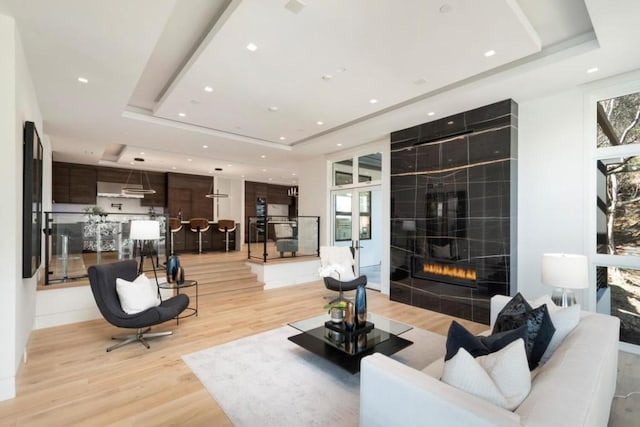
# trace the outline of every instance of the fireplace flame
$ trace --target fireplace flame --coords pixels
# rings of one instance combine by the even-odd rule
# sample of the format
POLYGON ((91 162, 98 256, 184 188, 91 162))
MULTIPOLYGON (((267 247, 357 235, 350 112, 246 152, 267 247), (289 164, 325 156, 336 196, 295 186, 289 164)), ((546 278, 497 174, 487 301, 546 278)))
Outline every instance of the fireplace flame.
POLYGON ((434 275, 444 276, 454 278, 475 281, 476 279, 476 271, 472 269, 469 269, 461 267, 431 263, 423 263, 423 272, 428 273, 434 275))

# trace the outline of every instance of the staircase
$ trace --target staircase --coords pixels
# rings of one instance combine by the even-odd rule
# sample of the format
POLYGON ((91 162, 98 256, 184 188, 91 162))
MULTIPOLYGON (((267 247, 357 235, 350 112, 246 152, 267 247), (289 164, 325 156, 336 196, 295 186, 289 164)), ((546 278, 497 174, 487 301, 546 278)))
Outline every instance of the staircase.
POLYGON ((221 258, 217 259, 213 257, 197 256, 181 256, 180 259, 185 274, 185 278, 191 280, 197 280, 199 287, 199 296, 223 292, 230 292, 255 288, 263 289, 264 285, 257 281, 256 275, 252 273, 250 267, 246 265, 246 259, 242 258, 238 259, 221 258))

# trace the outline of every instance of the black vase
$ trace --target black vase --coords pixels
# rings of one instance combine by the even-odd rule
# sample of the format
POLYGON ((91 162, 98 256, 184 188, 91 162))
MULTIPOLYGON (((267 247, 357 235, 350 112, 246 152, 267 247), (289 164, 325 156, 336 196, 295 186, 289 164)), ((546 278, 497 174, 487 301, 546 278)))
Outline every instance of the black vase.
POLYGON ((177 278, 179 267, 180 269, 180 262, 178 256, 169 256, 166 264, 167 276, 167 283, 175 283, 177 278))
POLYGON ((365 325, 367 318, 367 308, 366 293, 366 289, 364 285, 359 285, 356 290, 355 303, 356 326, 360 327, 365 325))

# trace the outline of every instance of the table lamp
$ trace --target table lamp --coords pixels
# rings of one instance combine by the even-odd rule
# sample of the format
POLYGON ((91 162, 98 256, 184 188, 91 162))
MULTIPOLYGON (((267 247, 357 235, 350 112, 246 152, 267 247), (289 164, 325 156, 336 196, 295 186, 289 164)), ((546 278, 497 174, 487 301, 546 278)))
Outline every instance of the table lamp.
POLYGON ((556 288, 552 295, 552 299, 555 304, 559 306, 566 307, 577 303, 574 292, 575 289, 584 289, 588 288, 588 264, 587 257, 583 255, 567 254, 559 254, 544 254, 542 261, 542 284, 556 288))
MULTIPOLYGON (((145 242, 150 241, 156 241, 160 239, 160 232, 159 221, 155 220, 132 220, 131 223, 130 233, 129 235, 130 239, 139 241, 140 253, 140 258, 139 273, 142 273, 145 253, 145 242)), ((157 277, 155 267, 153 260, 152 254, 147 254, 150 255, 153 269, 157 282, 157 277)))

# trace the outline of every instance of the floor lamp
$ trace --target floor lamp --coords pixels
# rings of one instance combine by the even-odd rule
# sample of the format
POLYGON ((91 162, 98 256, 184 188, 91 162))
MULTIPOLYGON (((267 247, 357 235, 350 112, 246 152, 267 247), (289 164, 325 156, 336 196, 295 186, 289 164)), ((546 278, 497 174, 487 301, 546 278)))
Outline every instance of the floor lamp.
POLYGON ((575 289, 584 289, 588 288, 588 264, 587 257, 583 255, 565 254, 544 254, 542 262, 542 283, 555 288, 552 297, 553 302, 559 306, 565 307, 576 304, 576 300, 574 292, 575 289))
POLYGON ((158 282, 155 266, 152 253, 144 253, 147 246, 147 242, 151 243, 160 239, 159 221, 155 220, 132 220, 131 223, 130 236, 129 234, 130 239, 138 241, 140 253, 140 260, 138 274, 143 273, 143 264, 145 255, 151 258, 151 261, 156 282, 158 282))

